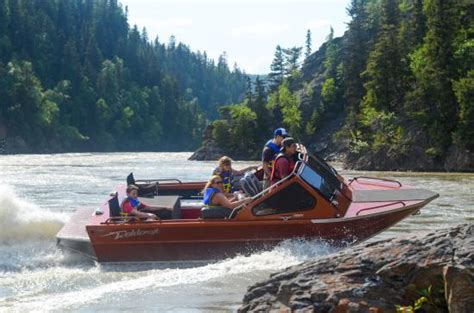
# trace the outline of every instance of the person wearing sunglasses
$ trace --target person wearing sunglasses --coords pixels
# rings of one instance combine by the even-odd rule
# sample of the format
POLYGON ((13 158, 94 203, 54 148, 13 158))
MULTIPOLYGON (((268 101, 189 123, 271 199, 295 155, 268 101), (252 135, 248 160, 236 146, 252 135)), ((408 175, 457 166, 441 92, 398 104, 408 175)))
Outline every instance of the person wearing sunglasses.
POLYGON ((210 209, 217 208, 221 211, 225 213, 222 217, 224 218, 229 216, 233 209, 237 207, 242 204, 245 204, 251 201, 251 197, 246 197, 240 200, 232 201, 228 199, 223 191, 223 181, 221 177, 217 175, 213 175, 208 182, 203 190, 204 198, 203 198, 206 209, 210 209))

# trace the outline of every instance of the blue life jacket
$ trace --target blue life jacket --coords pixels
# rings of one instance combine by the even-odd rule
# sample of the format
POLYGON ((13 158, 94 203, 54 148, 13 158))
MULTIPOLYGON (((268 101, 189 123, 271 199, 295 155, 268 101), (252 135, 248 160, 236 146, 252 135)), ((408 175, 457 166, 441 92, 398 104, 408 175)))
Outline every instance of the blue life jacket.
POLYGON ((265 145, 267 147, 271 148, 273 152, 273 155, 270 161, 270 166, 273 167, 273 164, 276 158, 276 157, 280 152, 280 146, 279 146, 274 143, 273 142, 271 138, 265 145))
POLYGON ((140 208, 141 204, 141 203, 138 199, 134 199, 130 196, 127 196, 127 198, 130 203, 132 207, 138 210, 140 208))
POLYGON ((220 190, 216 188, 210 187, 206 189, 203 200, 205 205, 209 207, 212 206, 211 202, 213 195, 220 192, 220 190))
POLYGON ((235 191, 233 187, 234 181, 234 176, 231 170, 230 172, 225 171, 221 171, 221 170, 218 166, 214 171, 215 174, 220 176, 222 180, 223 184, 223 190, 225 193, 229 193, 235 191))

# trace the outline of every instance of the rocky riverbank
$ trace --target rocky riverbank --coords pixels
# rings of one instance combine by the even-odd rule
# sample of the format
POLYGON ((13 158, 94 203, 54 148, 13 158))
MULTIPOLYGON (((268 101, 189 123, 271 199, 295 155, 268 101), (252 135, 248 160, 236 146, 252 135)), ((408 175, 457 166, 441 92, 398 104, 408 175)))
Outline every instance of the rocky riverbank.
MULTIPOLYGON (((322 138, 317 143, 307 146, 310 152, 315 153, 327 161, 332 162, 342 162, 345 169, 377 171, 408 171, 431 172, 474 172, 474 153, 464 148, 453 146, 450 148, 444 161, 440 161, 433 157, 428 155, 421 146, 413 148, 412 152, 402 155, 387 155, 386 151, 370 152, 362 155, 350 153, 345 142, 334 142, 328 135, 322 138)), ((205 138, 201 147, 193 153, 189 160, 199 160, 203 161, 216 160, 226 154, 218 145, 216 141, 210 136, 205 138)), ((241 160, 247 160, 250 158, 235 158, 241 160)))
MULTIPOLYGON (((318 155, 327 161, 332 162, 340 162, 344 164, 344 168, 356 170, 391 171, 409 171, 432 172, 474 172, 474 152, 468 149, 453 144, 443 157, 430 155, 427 151, 424 141, 424 134, 420 132, 416 134, 412 135, 414 141, 410 146, 407 151, 384 150, 372 151, 366 151, 358 153, 350 152, 348 138, 341 138, 334 135, 343 127, 345 116, 341 114, 329 122, 322 126, 318 133, 318 137, 312 142, 306 144, 307 150, 318 155)), ((218 144, 213 137, 213 127, 211 123, 206 129, 203 135, 203 142, 201 146, 190 158, 190 160, 216 160, 226 153, 218 144)), ((242 160, 249 160, 253 156, 244 154, 239 156, 228 154, 227 155, 235 159, 242 160)))
POLYGON ((377 241, 359 245, 319 259, 291 267, 279 273, 271 275, 269 279, 251 286, 245 295, 239 312, 260 311, 291 312, 295 311, 306 312, 332 312, 336 313, 351 312, 396 312, 396 305, 406 306, 413 305, 418 299, 422 304, 423 312, 474 313, 474 224, 465 224, 450 228, 413 236, 377 241), (423 295, 425 299, 420 300, 423 295))

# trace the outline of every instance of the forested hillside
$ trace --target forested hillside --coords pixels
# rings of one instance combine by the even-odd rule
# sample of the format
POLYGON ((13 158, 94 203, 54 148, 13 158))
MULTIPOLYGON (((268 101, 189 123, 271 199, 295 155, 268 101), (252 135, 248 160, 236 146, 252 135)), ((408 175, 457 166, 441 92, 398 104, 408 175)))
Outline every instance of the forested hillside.
POLYGON ((223 104, 235 103, 242 100, 246 82, 244 73, 236 67, 230 70, 224 53, 216 63, 207 57, 206 53, 192 52, 189 47, 181 43, 176 43, 173 36, 166 45, 157 39, 150 40, 145 30, 130 27, 127 21, 127 11, 115 0, 0 0, 0 140, 6 140, 6 152, 94 151, 121 150, 184 150, 194 148, 198 143, 207 118, 217 114, 217 107, 223 104))
POLYGON ((302 47, 285 48, 277 47, 269 79, 269 90, 257 80, 254 88, 247 88, 246 98, 242 103, 221 108, 221 119, 212 123, 212 137, 227 155, 258 158, 265 139, 271 136, 271 130, 281 125, 287 127, 292 135, 320 154, 325 155, 340 153, 348 166, 353 168, 403 170, 457 170, 474 171, 474 2, 467 0, 352 0, 348 10, 351 20, 343 37, 334 39, 332 30, 323 46, 313 54, 307 41, 304 63, 300 66, 302 47))

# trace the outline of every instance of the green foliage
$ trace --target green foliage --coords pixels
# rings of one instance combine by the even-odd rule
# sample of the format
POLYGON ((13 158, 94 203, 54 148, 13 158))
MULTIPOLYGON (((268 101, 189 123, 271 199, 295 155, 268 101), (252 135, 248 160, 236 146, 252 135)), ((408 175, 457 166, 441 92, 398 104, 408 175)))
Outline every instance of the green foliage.
POLYGON ((351 19, 344 39, 334 37, 332 29, 322 47, 309 58, 311 51, 311 33, 307 31, 304 52, 306 60, 301 69, 302 47, 283 48, 277 45, 267 84, 259 78, 252 82, 236 65, 231 71, 225 52, 216 61, 209 59, 205 52, 195 52, 172 37, 167 45, 157 39, 150 41, 146 31, 128 25, 126 13, 118 2, 109 0, 19 1, 0 1, 0 120, 6 127, 9 136, 22 138, 32 150, 48 147, 83 150, 121 149, 126 150, 181 150, 195 147, 208 120, 215 120, 213 136, 231 155, 258 156, 262 144, 276 127, 285 126, 298 140, 313 141, 334 118, 345 115, 344 136, 349 140, 351 153, 385 153, 392 158, 409 153, 415 136, 423 137, 422 148, 428 156, 442 160, 452 144, 474 150, 474 90, 474 13, 472 1, 404 0, 351 0, 348 10, 351 19))
POLYGON ((446 304, 444 297, 444 287, 440 287, 439 290, 433 290, 432 285, 430 285, 426 288, 417 290, 417 293, 419 296, 412 305, 396 305, 395 307, 397 313, 414 313, 421 310, 424 312, 443 312, 447 311, 446 304), (441 301, 438 300, 441 299, 441 301))
POLYGON ((351 152, 356 154, 383 152, 396 159, 413 149, 412 136, 420 136, 419 132, 424 132, 424 142, 420 142, 427 155, 442 160, 452 143, 472 149, 473 145, 472 114, 472 78, 469 73, 474 63, 474 52, 472 43, 474 39, 473 5, 464 1, 404 0, 362 1, 352 0, 349 10, 352 20, 349 24, 345 47, 347 55, 344 61, 344 80, 342 85, 345 90, 348 116, 344 136, 350 140, 351 152))
POLYGON ((221 148, 226 149, 230 148, 230 126, 227 120, 215 120, 213 123, 213 131, 212 135, 221 148))
POLYGON ((474 149, 474 69, 468 72, 466 77, 454 82, 454 91, 458 102, 460 106, 458 129, 457 129, 456 133, 458 144, 462 144, 466 145, 469 149, 474 149))
POLYGON ((324 62, 325 72, 325 76, 328 77, 335 77, 337 64, 336 62, 337 54, 336 46, 334 42, 334 31, 332 27, 330 29, 330 33, 327 38, 326 41, 326 50, 324 62))
POLYGON ((293 73, 297 72, 299 68, 299 60, 301 56, 302 51, 302 47, 291 47, 293 48, 283 49, 283 53, 285 61, 284 66, 286 75, 293 75, 293 73))
MULTIPOLYGON (((416 148, 420 148, 430 157, 441 162, 452 143, 473 150, 473 102, 474 26, 473 5, 469 1, 405 0, 352 0, 348 9, 351 20, 344 39, 335 38, 331 29, 326 41, 313 58, 300 69, 297 61, 301 50, 297 47, 286 49, 277 46, 270 76, 270 88, 266 103, 260 100, 258 106, 254 102, 255 97, 249 93, 242 105, 247 106, 256 114, 256 133, 254 142, 263 141, 271 129, 281 125, 288 128, 292 136, 307 141, 317 139, 321 131, 336 118, 345 115, 347 121, 337 137, 348 140, 350 152, 358 157, 362 154, 384 154, 393 161, 401 160, 416 148)), ((229 117, 230 125, 236 118, 229 117)))
MULTIPOLYGON (((282 48, 282 47, 278 45, 275 52, 274 58, 271 65, 271 72, 268 74, 270 86, 270 90, 273 91, 277 89, 279 85, 283 83, 285 78, 294 80, 299 78, 300 74, 299 70, 300 68, 300 58, 302 53, 303 47, 282 48)), ((308 49, 308 46, 305 47, 308 49)))
POLYGON ((353 153, 358 153, 368 148, 375 153, 383 151, 387 156, 394 157, 407 153, 409 141, 401 124, 395 113, 392 112, 380 111, 369 105, 363 105, 359 118, 360 128, 357 132, 352 132, 351 138, 352 136, 351 148, 353 153))
POLYGON ((350 131, 351 139, 349 147, 351 153, 360 154, 367 151, 370 147, 368 142, 361 139, 362 135, 360 131, 350 131))
POLYGON ((277 45, 276 49, 275 50, 274 58, 271 64, 271 71, 268 76, 269 77, 270 87, 273 89, 278 87, 283 81, 285 74, 285 68, 283 50, 280 45, 277 45))
POLYGON ((324 81, 324 82, 322 86, 321 94, 321 98, 323 106, 323 110, 326 110, 336 105, 337 98, 336 91, 336 86, 335 79, 333 78, 329 78, 324 81))
POLYGON ((417 84, 414 91, 423 104, 420 110, 426 112, 429 122, 426 126, 430 134, 441 150, 446 150, 450 146, 453 131, 455 130, 458 118, 456 110, 457 105, 453 90, 452 82, 456 74, 456 64, 454 60, 453 47, 456 31, 459 27, 460 5, 458 1, 450 1, 442 2, 429 0, 425 1, 423 9, 426 19, 427 31, 425 35, 423 45, 411 54, 411 62, 410 67, 416 79, 417 84), (433 119, 440 123, 432 123, 433 119))
POLYGON ((96 150, 182 150, 196 147, 206 120, 203 111, 211 119, 217 117, 217 106, 241 101, 244 95, 246 75, 236 66, 230 71, 224 53, 219 59, 217 64, 204 53, 191 51, 188 46, 171 40, 168 46, 156 40, 149 40, 146 30, 140 31, 135 27, 129 27, 125 10, 116 0, 62 0, 0 1, 0 120, 5 124, 8 136, 22 139, 30 151, 96 150))
POLYGON ((298 138, 301 134, 302 119, 301 112, 299 108, 300 101, 299 96, 291 92, 287 83, 285 83, 279 86, 277 95, 278 99, 276 100, 279 106, 282 113, 282 120, 283 124, 288 130, 292 136, 298 138))
POLYGON ((213 124, 213 137, 221 148, 223 148, 229 154, 240 157, 255 156, 259 148, 255 140, 257 133, 257 115, 245 104, 235 105, 227 106, 223 112, 228 112, 228 118, 214 121, 213 124))

